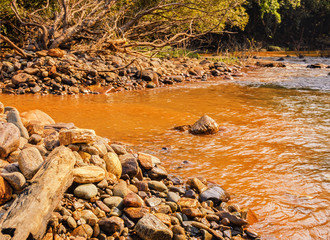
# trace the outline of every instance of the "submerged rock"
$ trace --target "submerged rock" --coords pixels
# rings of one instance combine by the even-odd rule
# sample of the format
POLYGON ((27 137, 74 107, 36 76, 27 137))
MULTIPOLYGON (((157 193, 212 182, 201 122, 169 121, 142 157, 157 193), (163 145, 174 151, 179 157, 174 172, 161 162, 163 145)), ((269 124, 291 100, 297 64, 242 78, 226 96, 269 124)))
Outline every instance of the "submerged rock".
POLYGON ((206 115, 204 115, 197 121, 193 124, 189 131, 192 134, 213 134, 218 132, 219 131, 219 127, 217 123, 213 119, 206 115))

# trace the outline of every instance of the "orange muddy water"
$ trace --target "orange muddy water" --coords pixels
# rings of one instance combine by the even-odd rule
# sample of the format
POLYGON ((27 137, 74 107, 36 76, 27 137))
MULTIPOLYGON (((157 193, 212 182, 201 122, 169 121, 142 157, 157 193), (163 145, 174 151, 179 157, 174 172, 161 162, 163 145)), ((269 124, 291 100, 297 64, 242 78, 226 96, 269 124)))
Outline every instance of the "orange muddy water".
MULTIPOLYGON (((38 108, 48 113, 58 122, 74 122, 78 127, 95 129, 98 135, 107 137, 111 140, 123 142, 158 156, 170 172, 184 177, 201 176, 218 183, 231 193, 233 201, 241 206, 251 208, 258 216, 259 220, 250 227, 261 234, 263 239, 290 239, 294 240, 323 239, 330 239, 330 123, 329 118, 330 100, 329 69, 306 69, 308 61, 319 61, 311 58, 305 62, 291 58, 286 61, 293 63, 284 69, 261 69, 250 72, 244 77, 229 81, 210 82, 201 84, 191 84, 179 87, 155 89, 136 92, 124 92, 107 95, 69 96, 36 96, 28 95, 20 96, 0 95, 0 101, 7 105, 16 106, 20 112, 38 108), (207 114, 213 118, 225 129, 221 133, 208 136, 195 136, 171 130, 175 126, 194 123, 202 114, 207 114)), ((328 65, 329 59, 319 59, 328 65)))

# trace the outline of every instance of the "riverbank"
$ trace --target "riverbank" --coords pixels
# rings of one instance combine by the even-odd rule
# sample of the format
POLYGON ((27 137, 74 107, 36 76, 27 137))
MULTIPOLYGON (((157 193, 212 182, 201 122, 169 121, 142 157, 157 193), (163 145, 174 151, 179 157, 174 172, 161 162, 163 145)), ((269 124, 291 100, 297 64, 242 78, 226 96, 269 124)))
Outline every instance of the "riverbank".
POLYGON ((107 139, 96 135, 93 130, 76 128, 73 123, 56 123, 47 113, 37 110, 20 113, 13 107, 5 107, 0 102, 1 122, 1 178, 0 198, 2 206, 0 211, 1 239, 26 239, 30 234, 36 239, 134 239, 138 236, 142 239, 185 239, 189 238, 202 239, 255 239, 259 236, 247 228, 249 220, 253 220, 256 216, 247 209, 241 209, 237 205, 228 203, 230 196, 222 187, 203 178, 182 179, 171 174, 161 165, 161 160, 154 156, 140 152, 127 152, 124 146, 112 143, 107 139))
POLYGON ((168 86, 174 85, 178 83, 205 81, 209 78, 218 78, 231 79, 235 76, 241 76, 240 71, 241 67, 237 65, 229 66, 222 62, 216 62, 205 59, 202 60, 193 58, 174 58, 164 59, 156 58, 138 57, 120 53, 107 55, 103 54, 74 52, 69 53, 59 49, 54 49, 47 51, 40 51, 35 53, 35 58, 31 59, 26 59, 14 54, 8 54, 0 62, 1 76, 0 88, 2 93, 11 94, 55 94, 59 95, 72 94, 94 94, 116 92, 126 90, 135 90, 168 86))

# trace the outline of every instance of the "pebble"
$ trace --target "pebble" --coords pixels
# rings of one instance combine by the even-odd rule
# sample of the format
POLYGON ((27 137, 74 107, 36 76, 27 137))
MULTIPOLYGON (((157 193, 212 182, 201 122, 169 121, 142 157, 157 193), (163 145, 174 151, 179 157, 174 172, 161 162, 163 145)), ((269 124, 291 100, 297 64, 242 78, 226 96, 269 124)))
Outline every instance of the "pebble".
POLYGON ((80 198, 87 199, 87 200, 91 199, 91 198, 96 196, 98 192, 97 187, 93 184, 84 184, 82 185, 81 185, 76 188, 75 187, 74 194, 75 196, 80 198))

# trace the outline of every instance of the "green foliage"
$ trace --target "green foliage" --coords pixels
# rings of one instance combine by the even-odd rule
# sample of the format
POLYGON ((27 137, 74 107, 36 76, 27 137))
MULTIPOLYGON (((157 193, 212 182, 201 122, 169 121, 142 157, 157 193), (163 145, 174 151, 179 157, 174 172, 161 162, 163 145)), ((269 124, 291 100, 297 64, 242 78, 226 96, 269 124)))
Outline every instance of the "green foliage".
POLYGON ((184 57, 200 59, 200 55, 197 53, 196 52, 185 49, 179 48, 165 47, 159 51, 155 56, 155 57, 162 58, 179 58, 184 57))

